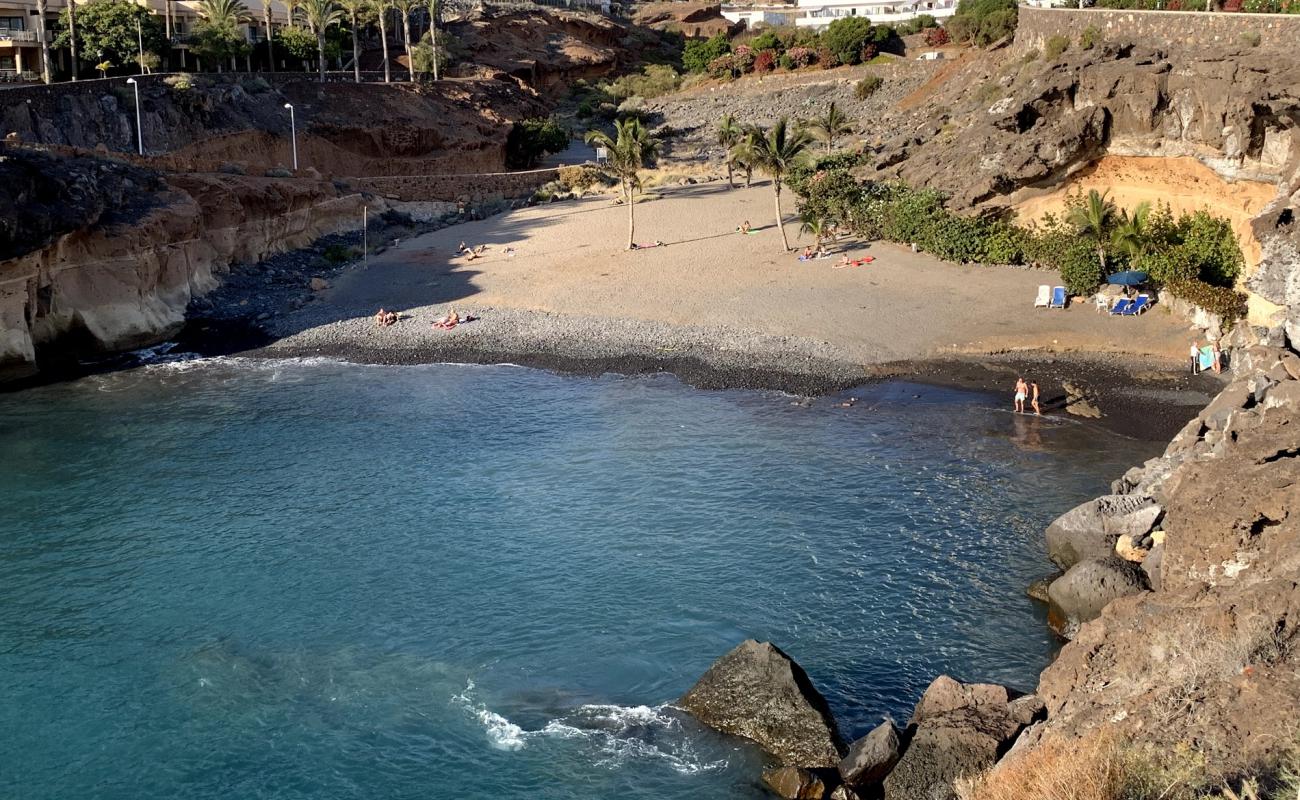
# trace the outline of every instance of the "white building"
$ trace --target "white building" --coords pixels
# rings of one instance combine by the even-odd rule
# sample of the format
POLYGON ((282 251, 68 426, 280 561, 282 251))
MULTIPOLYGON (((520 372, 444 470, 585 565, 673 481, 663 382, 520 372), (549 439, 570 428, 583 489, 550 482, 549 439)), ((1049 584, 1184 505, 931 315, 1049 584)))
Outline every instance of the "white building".
POLYGON ((958 0, 799 0, 799 8, 806 13, 796 20, 796 25, 817 28, 825 27, 838 18, 857 16, 864 17, 874 24, 896 24, 909 21, 920 15, 931 15, 941 22, 955 14, 958 0))
POLYGON ((721 10, 722 16, 733 23, 742 23, 751 29, 760 26, 781 26, 795 24, 797 18, 803 15, 804 11, 794 4, 748 4, 744 5, 722 5, 721 10))

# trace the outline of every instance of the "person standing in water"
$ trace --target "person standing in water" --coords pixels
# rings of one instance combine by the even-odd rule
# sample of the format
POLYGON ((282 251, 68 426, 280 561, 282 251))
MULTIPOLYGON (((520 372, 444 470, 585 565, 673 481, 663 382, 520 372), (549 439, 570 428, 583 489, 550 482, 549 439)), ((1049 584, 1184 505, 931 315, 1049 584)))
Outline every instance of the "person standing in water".
POLYGON ((1039 401, 1040 390, 1038 385, 1035 380, 1029 384, 1031 392, 1031 406, 1035 415, 1041 415, 1041 411, 1039 401))
POLYGON ((1014 410, 1019 413, 1024 413, 1024 404, 1028 394, 1028 387, 1025 381, 1022 377, 1018 377, 1015 385, 1014 404, 1014 410))

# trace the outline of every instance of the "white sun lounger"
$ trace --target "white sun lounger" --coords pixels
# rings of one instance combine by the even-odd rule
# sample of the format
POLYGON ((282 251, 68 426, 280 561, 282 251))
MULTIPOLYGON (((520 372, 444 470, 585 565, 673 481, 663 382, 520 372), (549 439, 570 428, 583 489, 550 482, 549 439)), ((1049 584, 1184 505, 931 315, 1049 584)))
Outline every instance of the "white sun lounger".
POLYGON ((1041 307, 1046 308, 1050 305, 1051 287, 1047 285, 1039 285, 1038 292, 1034 304, 1035 309, 1041 307))

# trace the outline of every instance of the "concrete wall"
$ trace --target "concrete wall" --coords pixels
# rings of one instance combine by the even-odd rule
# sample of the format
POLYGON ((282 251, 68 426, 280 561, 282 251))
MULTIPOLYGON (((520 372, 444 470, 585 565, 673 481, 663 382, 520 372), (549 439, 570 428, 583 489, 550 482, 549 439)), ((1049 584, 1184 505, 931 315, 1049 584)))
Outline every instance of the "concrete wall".
POLYGON ((1043 50, 1048 38, 1058 34, 1068 36, 1076 45, 1079 33, 1093 25, 1101 31, 1103 39, 1147 43, 1163 46, 1242 45, 1242 34, 1253 33, 1260 35, 1260 47, 1292 49, 1300 42, 1300 15, 1203 12, 1114 10, 1110 9, 1058 9, 1023 6, 1019 9, 1019 22, 1015 38, 1017 48, 1043 50))
POLYGON ((405 201, 453 201, 461 199, 471 202, 518 197, 530 194, 538 188, 558 177, 558 169, 550 168, 520 172, 449 175, 432 175, 355 178, 348 181, 351 186, 405 201))

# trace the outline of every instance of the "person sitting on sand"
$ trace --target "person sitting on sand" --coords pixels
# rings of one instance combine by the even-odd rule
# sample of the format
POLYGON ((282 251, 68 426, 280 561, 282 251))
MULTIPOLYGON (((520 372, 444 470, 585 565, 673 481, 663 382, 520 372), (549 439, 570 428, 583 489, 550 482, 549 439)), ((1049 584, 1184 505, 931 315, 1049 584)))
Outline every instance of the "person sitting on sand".
POLYGON ((472 252, 465 241, 461 241, 458 247, 457 251, 457 255, 463 255, 472 252))
POLYGON ((389 312, 381 307, 374 317, 376 325, 383 327, 389 326, 395 324, 398 320, 398 316, 396 312, 389 312))
POLYGON ((459 315, 453 307, 445 316, 432 323, 433 328, 445 330, 449 330, 457 326, 461 321, 459 315))
POLYGON ((1018 377, 1015 385, 1014 406, 1014 410, 1018 413, 1024 413, 1024 404, 1028 394, 1028 387, 1025 381, 1022 377, 1018 377))
POLYGON ((748 220, 744 220, 741 225, 736 229, 743 234, 747 234, 751 232, 751 225, 748 220))
POLYGON ((805 261, 810 260, 814 258, 815 252, 812 246, 806 246, 803 251, 798 260, 805 261))
POLYGON ((474 253, 481 255, 485 252, 487 248, 487 244, 480 244, 474 248, 474 253))
POLYGON ((467 261, 472 261, 482 257, 481 253, 476 250, 469 250, 466 254, 467 261))
POLYGON ((1030 394, 1031 406, 1035 415, 1041 415, 1041 410, 1039 401, 1040 391, 1039 386, 1036 381, 1029 384, 1030 390, 1030 394))

